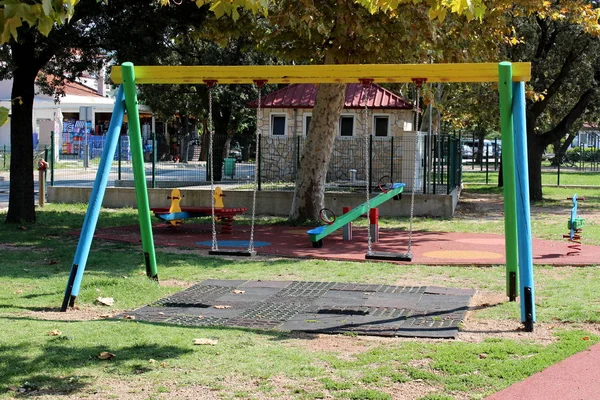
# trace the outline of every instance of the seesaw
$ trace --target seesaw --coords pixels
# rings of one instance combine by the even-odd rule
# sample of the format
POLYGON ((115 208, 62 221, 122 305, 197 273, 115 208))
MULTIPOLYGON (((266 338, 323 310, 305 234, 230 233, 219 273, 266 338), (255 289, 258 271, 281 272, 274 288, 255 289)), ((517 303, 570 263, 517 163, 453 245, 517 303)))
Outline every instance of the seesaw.
POLYGON ((322 239, 351 222, 368 212, 370 208, 374 208, 391 199, 401 194, 405 186, 405 183, 394 183, 391 189, 374 197, 367 202, 361 204, 348 212, 343 214, 335 219, 332 223, 314 228, 308 231, 309 238, 314 248, 320 248, 324 245, 322 239))
MULTIPOLYGON (((170 207, 160 207, 150 208, 156 217, 165 222, 173 226, 177 226, 183 223, 185 219, 209 216, 213 216, 213 208, 209 206, 186 206, 182 207, 180 204, 182 197, 180 189, 173 189, 170 196, 168 197, 171 201, 170 207)), ((233 228, 233 221, 236 215, 245 213, 246 208, 232 208, 224 207, 222 197, 224 196, 220 187, 216 187, 214 193, 215 206, 214 209, 214 217, 220 222, 222 234, 232 234, 233 228)))

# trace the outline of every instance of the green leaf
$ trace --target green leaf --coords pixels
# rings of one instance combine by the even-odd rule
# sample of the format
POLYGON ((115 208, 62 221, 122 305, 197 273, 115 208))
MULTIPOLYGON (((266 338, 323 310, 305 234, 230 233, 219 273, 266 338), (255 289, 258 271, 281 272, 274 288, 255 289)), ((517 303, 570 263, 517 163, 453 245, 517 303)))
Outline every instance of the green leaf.
POLYGON ((48 36, 54 25, 53 21, 49 18, 41 18, 38 23, 38 29, 43 36, 48 36))
POLYGON ((52 10, 52 0, 43 0, 42 3, 43 10, 45 15, 48 16, 51 14, 52 10))
POLYGON ((4 107, 0 107, 0 126, 4 125, 8 120, 9 110, 8 108, 4 107))
POLYGON ((17 17, 13 17, 15 18, 12 18, 7 21, 7 26, 8 24, 11 33, 14 38, 17 38, 17 28, 18 28, 23 25, 22 24, 21 19, 17 17))

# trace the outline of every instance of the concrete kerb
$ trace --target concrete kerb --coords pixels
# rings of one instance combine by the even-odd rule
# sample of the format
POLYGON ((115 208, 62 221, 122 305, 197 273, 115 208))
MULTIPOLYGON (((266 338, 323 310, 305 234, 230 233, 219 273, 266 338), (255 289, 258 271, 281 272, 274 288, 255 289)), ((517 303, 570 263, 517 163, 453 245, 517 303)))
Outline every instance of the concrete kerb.
MULTIPOLYGON (((456 190, 449 195, 415 194, 414 209, 414 216, 452 217, 458 201, 459 194, 456 190)), ((256 214, 261 215, 288 216, 291 208, 293 192, 289 191, 257 191, 256 214)), ((92 189, 85 187, 70 187, 54 186, 47 189, 47 201, 51 203, 88 203, 92 189)), ((111 187, 106 189, 103 206, 110 208, 136 207, 135 190, 131 188, 117 188, 111 187)), ((325 194, 325 207, 340 213, 343 206, 354 207, 365 202, 365 194, 355 193, 337 193, 333 192, 325 194)), ((410 195, 404 194, 401 200, 392 200, 380 205, 380 216, 400 217, 410 215, 410 195)), ((225 197, 224 201, 227 207, 246 207, 249 211, 252 206, 252 195, 250 190, 240 190, 230 191, 224 190, 225 197)), ((184 198, 181 204, 191 206, 210 205, 210 190, 197 188, 191 189, 181 188, 184 198)), ((157 207, 169 205, 168 197, 172 189, 166 188, 149 188, 149 195, 150 207, 157 207)))

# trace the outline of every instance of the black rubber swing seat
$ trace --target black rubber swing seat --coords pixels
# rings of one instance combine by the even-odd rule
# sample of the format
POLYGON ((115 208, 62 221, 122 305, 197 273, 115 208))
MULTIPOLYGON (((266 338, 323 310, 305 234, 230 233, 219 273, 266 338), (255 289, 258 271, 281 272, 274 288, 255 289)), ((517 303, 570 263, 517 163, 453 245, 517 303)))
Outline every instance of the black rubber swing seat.
POLYGON ((249 251, 251 250, 238 250, 226 249, 222 250, 221 249, 217 250, 209 250, 208 254, 211 255, 216 255, 237 256, 242 256, 249 257, 256 256, 257 252, 255 250, 249 251))
POLYGON ((398 261, 412 261, 412 253, 403 253, 383 252, 373 251, 365 255, 365 259, 381 260, 398 261))

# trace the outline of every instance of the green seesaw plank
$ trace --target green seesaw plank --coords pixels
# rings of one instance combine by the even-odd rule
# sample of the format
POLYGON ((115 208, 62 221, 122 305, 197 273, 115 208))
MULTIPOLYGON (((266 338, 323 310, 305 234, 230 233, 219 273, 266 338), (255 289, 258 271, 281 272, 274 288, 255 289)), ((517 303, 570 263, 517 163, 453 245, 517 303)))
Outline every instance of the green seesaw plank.
POLYGON ((311 242, 317 242, 337 230, 341 228, 348 223, 351 222, 369 211, 369 208, 375 208, 402 192, 405 186, 405 183, 394 183, 392 189, 385 193, 381 193, 375 197, 369 200, 369 204, 365 203, 361 204, 348 212, 336 218, 332 224, 321 226, 307 231, 311 242))

